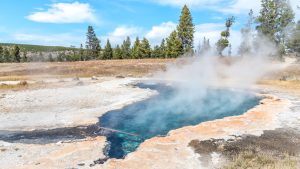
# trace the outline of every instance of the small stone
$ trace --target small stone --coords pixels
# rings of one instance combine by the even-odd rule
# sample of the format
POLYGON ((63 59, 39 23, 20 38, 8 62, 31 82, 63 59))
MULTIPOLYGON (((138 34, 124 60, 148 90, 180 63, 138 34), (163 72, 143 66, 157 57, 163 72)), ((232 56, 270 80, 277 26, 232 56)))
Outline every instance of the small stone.
POLYGON ((80 81, 75 85, 80 86, 84 85, 85 84, 81 81, 80 81))
POLYGON ((85 166, 85 163, 79 163, 78 166, 85 166))
POLYGON ((119 76, 116 76, 116 78, 125 78, 125 77, 121 75, 117 75, 119 76))
POLYGON ((74 79, 73 77, 73 81, 79 81, 80 80, 79 77, 75 77, 74 79))
POLYGON ((93 77, 90 79, 94 80, 98 80, 99 79, 95 76, 91 76, 93 77))

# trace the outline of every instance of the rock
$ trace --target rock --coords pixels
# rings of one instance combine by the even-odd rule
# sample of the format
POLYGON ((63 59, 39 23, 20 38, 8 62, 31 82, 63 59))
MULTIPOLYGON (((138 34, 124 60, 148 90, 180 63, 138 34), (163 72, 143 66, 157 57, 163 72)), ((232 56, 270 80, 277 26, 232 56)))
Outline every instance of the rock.
POLYGON ((121 75, 117 75, 119 76, 116 76, 116 78, 125 78, 125 77, 121 75))
POLYGON ((27 86, 28 84, 28 82, 26 81, 21 81, 20 80, 19 85, 23 86, 27 86))
POLYGON ((85 163, 78 163, 80 164, 76 164, 79 166, 85 166, 85 163))
POLYGON ((75 77, 74 79, 73 77, 73 81, 79 81, 80 80, 79 77, 75 77))
POLYGON ((80 81, 75 85, 80 86, 84 85, 85 84, 81 81, 80 81))
POLYGON ((94 80, 98 80, 99 79, 95 76, 91 76, 93 77, 90 79, 94 80))

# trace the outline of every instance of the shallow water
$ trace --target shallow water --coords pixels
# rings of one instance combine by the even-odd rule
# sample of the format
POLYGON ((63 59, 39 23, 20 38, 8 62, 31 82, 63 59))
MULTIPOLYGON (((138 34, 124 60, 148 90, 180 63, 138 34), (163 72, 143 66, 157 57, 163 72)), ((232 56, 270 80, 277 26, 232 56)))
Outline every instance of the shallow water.
POLYGON ((107 139, 110 143, 110 146, 108 154, 110 158, 122 158, 131 152, 135 151, 140 144, 146 139, 156 136, 166 135, 170 131, 185 126, 198 124, 202 122, 223 118, 229 116, 240 115, 258 104, 259 100, 256 96, 247 92, 224 89, 209 89, 202 92, 196 92, 192 94, 187 92, 185 98, 185 93, 179 93, 174 87, 157 84, 138 84, 138 87, 143 88, 148 88, 159 91, 159 94, 149 99, 132 104, 119 110, 111 111, 102 116, 99 121, 99 125, 102 127, 110 128, 137 135, 137 136, 116 132, 111 132, 107 135, 107 139))

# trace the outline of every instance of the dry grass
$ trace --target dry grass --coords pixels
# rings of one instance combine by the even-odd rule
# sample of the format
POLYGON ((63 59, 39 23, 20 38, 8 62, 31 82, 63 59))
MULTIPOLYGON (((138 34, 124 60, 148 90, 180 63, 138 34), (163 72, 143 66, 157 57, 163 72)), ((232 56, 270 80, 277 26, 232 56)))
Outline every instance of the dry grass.
POLYGON ((19 83, 15 84, 1 84, 0 86, 0 90, 18 90, 27 89, 29 87, 29 83, 28 85, 27 81, 20 81, 19 83))
POLYGON ((277 87, 282 89, 293 90, 300 90, 300 80, 291 80, 287 81, 277 80, 262 80, 258 82, 258 84, 265 85, 267 85, 277 87))
POLYGON ((157 71, 164 70, 166 64, 174 61, 174 59, 143 59, 141 60, 118 60, 96 61, 77 62, 47 63, 4 63, 0 64, 0 80, 28 80, 37 77, 80 77, 103 76, 132 76, 137 77, 144 76, 150 73, 157 71))
POLYGON ((223 169, 297 169, 300 167, 297 161, 293 159, 290 156, 286 155, 283 157, 279 159, 272 156, 268 154, 248 152, 244 152, 235 157, 233 161, 229 164, 223 167, 223 169))

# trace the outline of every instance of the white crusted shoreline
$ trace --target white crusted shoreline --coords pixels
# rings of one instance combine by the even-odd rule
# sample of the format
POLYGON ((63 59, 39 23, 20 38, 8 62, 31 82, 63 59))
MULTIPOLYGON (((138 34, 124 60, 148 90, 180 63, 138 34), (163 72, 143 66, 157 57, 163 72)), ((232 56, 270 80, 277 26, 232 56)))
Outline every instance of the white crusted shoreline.
POLYGON ((85 126, 97 123, 99 117, 108 111, 121 108, 126 105, 142 100, 151 96, 157 92, 154 91, 137 88, 127 85, 139 79, 131 78, 126 78, 122 79, 116 79, 80 86, 75 86, 63 88, 30 90, 10 92, 4 95, 4 97, 0 99, 0 130, 13 131, 23 131, 45 129, 49 129, 81 126, 85 126))

